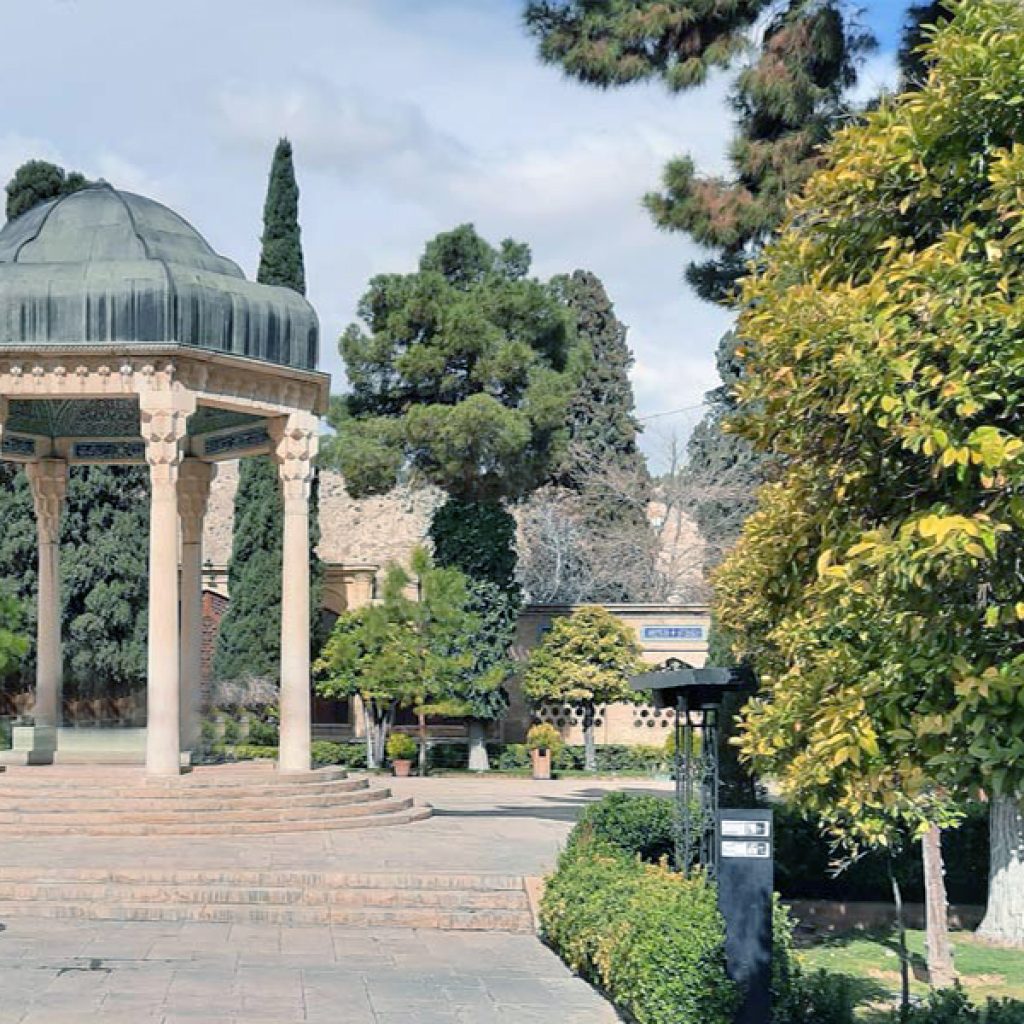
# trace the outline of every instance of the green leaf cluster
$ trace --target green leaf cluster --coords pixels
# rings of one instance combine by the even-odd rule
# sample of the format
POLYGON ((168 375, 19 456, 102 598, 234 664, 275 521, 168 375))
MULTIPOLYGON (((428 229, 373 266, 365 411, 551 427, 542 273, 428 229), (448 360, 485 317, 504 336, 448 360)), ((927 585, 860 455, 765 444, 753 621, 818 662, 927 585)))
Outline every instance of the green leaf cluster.
POLYGON ((581 606, 567 616, 556 618, 540 644, 530 652, 523 678, 524 693, 533 702, 564 702, 589 706, 637 699, 637 695, 630 687, 629 678, 640 670, 640 649, 632 629, 602 606, 581 606))
POLYGON ((0 679, 9 674, 29 649, 29 641, 23 631, 24 615, 21 604, 8 592, 0 589, 0 679))
POLYGON ((886 843, 895 819, 917 826, 951 820, 948 799, 977 786, 991 795, 1018 793, 1024 786, 1024 651, 1019 567, 1024 559, 1024 440, 1018 415, 1024 395, 1020 336, 1024 319, 1024 114, 1018 73, 1024 59, 1024 9, 1012 0, 957 1, 929 44, 927 81, 836 136, 778 239, 766 250, 763 268, 745 283, 740 327, 743 370, 737 430, 784 468, 778 480, 765 487, 740 541, 716 578, 716 614, 763 673, 765 692, 747 707, 743 750, 759 769, 779 777, 784 794, 860 841, 886 843))
POLYGON ((400 707, 411 707, 428 714, 432 707, 447 702, 472 663, 472 653, 466 650, 465 638, 477 632, 480 622, 467 608, 468 595, 465 576, 455 569, 435 567, 424 549, 415 550, 412 560, 413 576, 396 563, 388 567, 380 602, 340 616, 318 661, 316 691, 322 696, 335 698, 357 696, 386 718, 400 707))
POLYGON ((548 286, 528 277, 529 249, 508 239, 494 249, 467 224, 428 242, 416 273, 375 276, 357 308, 363 325, 352 324, 339 344, 352 390, 330 413, 338 438, 325 446, 325 460, 341 469, 350 492, 357 496, 389 491, 402 475, 434 484, 462 501, 492 502, 526 493, 544 479, 564 437, 565 408, 572 384, 567 369, 572 338, 570 320, 548 286))
POLYGON ((6 188, 6 218, 11 220, 27 212, 38 204, 76 192, 91 184, 79 171, 66 172, 63 168, 43 160, 30 160, 18 167, 6 188))
MULTIPOLYGON (((147 472, 140 467, 71 467, 67 497, 61 528, 61 590, 65 693, 82 697, 122 695, 144 687, 146 664, 146 612, 148 601, 147 548, 138 541, 148 534, 149 502, 147 472)), ((0 575, 23 605, 30 644, 17 672, 22 685, 31 685, 34 675, 38 552, 34 510, 26 475, 13 463, 0 463, 0 519, 5 525, 0 537, 0 575)))

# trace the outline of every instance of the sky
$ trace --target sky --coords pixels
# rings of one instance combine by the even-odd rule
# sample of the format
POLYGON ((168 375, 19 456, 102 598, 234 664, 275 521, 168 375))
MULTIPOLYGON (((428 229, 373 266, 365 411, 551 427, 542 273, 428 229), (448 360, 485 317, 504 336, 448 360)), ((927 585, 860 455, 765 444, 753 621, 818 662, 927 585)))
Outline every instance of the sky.
MULTIPOLYGON (((337 342, 372 274, 412 271, 427 239, 466 221, 495 243, 508 236, 531 244, 535 273, 544 277, 585 267, 600 275, 628 331, 636 361, 632 376, 647 454, 658 466, 673 434, 683 438, 700 417, 703 393, 717 384, 713 352, 731 317, 688 292, 682 268, 701 253, 681 235, 658 232, 640 204, 643 193, 657 187, 666 160, 688 151, 703 172, 724 173, 731 126, 726 75, 715 76, 704 88, 675 97, 653 84, 603 92, 583 87, 540 63, 520 23, 521 0, 74 0, 34 0, 5 9, 5 59, 0 65, 0 94, 7 98, 0 126, 0 182, 27 158, 44 158, 168 204, 189 219, 213 246, 255 276, 269 160, 279 135, 292 139, 301 194, 300 208, 309 295, 321 318, 321 368, 333 374, 335 391, 345 390, 337 342)), ((861 90, 868 96, 894 80, 894 54, 904 0, 870 0, 863 16, 882 44, 863 68, 861 90)))

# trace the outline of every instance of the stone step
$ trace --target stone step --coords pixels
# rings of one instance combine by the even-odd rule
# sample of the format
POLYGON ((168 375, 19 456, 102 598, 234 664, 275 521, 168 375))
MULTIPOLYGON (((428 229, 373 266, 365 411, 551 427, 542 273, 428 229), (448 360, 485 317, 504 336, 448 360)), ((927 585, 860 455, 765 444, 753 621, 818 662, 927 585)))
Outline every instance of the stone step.
POLYGON ((311 807, 336 801, 341 803, 357 801, 370 791, 370 782, 366 779, 347 779, 343 781, 303 786, 301 790, 260 792, 251 795, 248 790, 240 792, 219 792, 208 786, 195 793, 170 792, 166 793, 149 793, 131 790, 120 793, 84 793, 78 796, 52 792, 29 793, 22 788, 14 787, 8 794, 0 786, 0 808, 55 811, 82 810, 116 806, 124 810, 164 807, 188 807, 194 810, 218 810, 224 807, 265 807, 269 804, 283 803, 300 804, 311 807))
POLYGON ((498 931, 527 933, 534 931, 532 918, 528 910, 454 910, 426 907, 291 907, 239 904, 172 905, 159 903, 111 904, 81 901, 0 901, 0 918, 16 917, 127 921, 189 921, 226 923, 277 924, 294 926, 330 924, 356 928, 408 928, 437 930, 498 931))
POLYGON ((154 798, 144 795, 117 797, 93 796, 79 799, 46 795, 33 796, 19 793, 6 798, 0 793, 0 822, 4 821, 7 814, 30 816, 43 820, 53 815, 79 816, 83 815, 153 813, 172 815, 206 815, 223 812, 277 808, 314 808, 355 805, 389 797, 392 792, 387 788, 373 789, 364 783, 340 784, 346 788, 311 794, 303 790, 293 794, 276 794, 272 796, 245 796, 229 794, 195 796, 187 795, 154 798))
POLYGON ((118 883, 37 880, 18 882, 0 882, 0 901, 92 903, 110 905, 249 905, 282 907, 395 908, 431 908, 456 911, 467 910, 529 911, 529 904, 524 889, 477 889, 384 887, 324 889, 299 885, 251 887, 237 884, 193 885, 154 883, 118 883))
POLYGON ((280 801, 262 806, 237 807, 230 804, 214 811, 193 809, 185 802, 175 807, 123 809, 115 805, 82 811, 73 807, 42 809, 27 805, 21 809, 0 809, 0 834, 6 833, 6 826, 61 825, 67 827, 98 825, 115 822, 119 824, 283 821, 298 819, 328 818, 337 816, 352 817, 403 810, 412 805, 412 798, 394 798, 388 789, 363 791, 354 801, 349 793, 342 798, 313 805, 294 804, 290 801, 280 801))
POLYGON ((114 792, 163 791, 193 791, 208 787, 217 788, 270 788, 294 791, 295 787, 313 786, 346 779, 349 773, 339 768, 324 768, 302 773, 280 774, 271 766, 258 766, 241 768, 220 766, 197 768, 177 776, 147 776, 135 766, 119 770, 80 767, 63 769, 57 766, 9 767, 0 783, 4 791, 15 789, 42 789, 80 793, 91 788, 114 792))
POLYGON ((400 802, 400 809, 378 801, 363 813, 352 814, 360 805, 336 808, 320 816, 289 820, 235 821, 225 820, 222 814, 211 815, 209 821, 131 822, 110 817, 105 823, 70 825, 66 822, 50 824, 28 821, 0 826, 0 838, 13 838, 47 836, 143 837, 178 836, 222 836, 271 834, 297 832, 343 830, 406 824, 425 819, 431 815, 430 807, 414 807, 411 798, 400 802))
POLYGON ((298 887, 328 890, 351 888, 364 890, 385 889, 504 891, 524 891, 523 876, 504 874, 417 872, 330 872, 281 869, 132 867, 126 868, 98 866, 48 869, 35 866, 0 866, 0 883, 91 883, 178 886, 229 886, 249 888, 289 888, 298 887))

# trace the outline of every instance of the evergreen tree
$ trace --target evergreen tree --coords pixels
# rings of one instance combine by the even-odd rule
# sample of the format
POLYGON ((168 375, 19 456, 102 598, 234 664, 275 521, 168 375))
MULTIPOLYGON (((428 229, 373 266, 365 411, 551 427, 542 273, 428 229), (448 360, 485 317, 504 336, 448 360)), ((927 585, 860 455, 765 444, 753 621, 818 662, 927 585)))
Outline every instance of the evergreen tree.
MULTIPOLYGON (((239 485, 235 501, 233 544, 229 568, 230 602, 219 631, 213 666, 215 676, 220 679, 277 678, 279 673, 280 641, 283 510, 277 467, 270 456, 240 460, 239 485)), ((299 192, 294 173, 291 143, 281 138, 273 155, 263 216, 264 224, 258 279, 261 283, 286 287, 305 295, 305 276, 298 215, 299 192)), ((319 536, 317 488, 315 480, 310 504, 313 646, 319 642, 321 565, 313 552, 319 536)))
MULTIPOLYGON (((145 470, 134 467, 75 466, 70 469, 67 499, 61 527, 62 632, 64 643, 65 693, 84 697, 124 695, 144 687, 146 666, 146 610, 148 599, 147 549, 137 541, 148 534, 148 482, 145 470)), ((18 672, 21 686, 31 686, 35 671, 35 637, 37 574, 37 537, 32 501, 26 475, 14 464, 0 462, 0 519, 6 526, 0 538, 0 576, 24 605, 30 646, 18 672)))
POLYGON ((8 220, 14 219, 39 204, 72 193, 88 186, 90 182, 78 171, 67 172, 61 167, 43 160, 30 160, 19 167, 6 187, 6 216, 8 220))
POLYGON ((503 502, 521 497, 542 482, 559 459, 573 377, 567 370, 572 333, 569 318, 551 288, 529 277, 529 247, 507 240, 494 249, 467 224, 429 241, 415 273, 376 276, 358 306, 363 325, 349 326, 340 345, 353 391, 331 411, 338 438, 326 445, 324 458, 342 470, 350 493, 356 496, 389 491, 401 477, 434 484, 447 492, 450 501, 436 512, 431 529, 439 566, 460 568, 468 577, 475 610, 491 627, 477 635, 476 669, 482 674, 507 658, 520 596, 514 580, 514 524, 503 502))
POLYGON ((920 88, 926 79, 929 67, 927 53, 922 49, 928 40, 932 28, 949 20, 950 13, 946 0, 928 0, 924 2, 912 4, 907 12, 898 57, 901 75, 901 88, 906 91, 920 88))
POLYGON ((635 360, 626 342, 627 327, 618 320, 601 280, 591 272, 577 269, 572 275, 556 278, 552 284, 574 318, 577 337, 581 351, 582 373, 567 415, 567 450, 556 479, 559 484, 578 491, 584 490, 596 467, 613 469, 627 478, 644 480, 647 474, 645 461, 637 446, 637 438, 640 428, 634 414, 634 394, 628 374, 635 360))

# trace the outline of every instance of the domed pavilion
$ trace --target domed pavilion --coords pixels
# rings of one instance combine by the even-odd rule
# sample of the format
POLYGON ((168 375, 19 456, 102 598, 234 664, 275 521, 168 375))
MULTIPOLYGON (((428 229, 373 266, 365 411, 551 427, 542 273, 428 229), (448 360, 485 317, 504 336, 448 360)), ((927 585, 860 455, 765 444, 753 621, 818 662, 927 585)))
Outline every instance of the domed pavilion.
POLYGON ((174 775, 198 738, 201 659, 201 576, 203 520, 216 462, 270 453, 278 464, 284 507, 279 771, 300 772, 310 769, 309 497, 320 415, 326 410, 330 377, 316 371, 319 322, 309 302, 291 290, 249 282, 236 264, 217 254, 189 222, 158 202, 101 183, 35 208, 0 229, 0 458, 24 464, 34 500, 39 544, 37 667, 31 735, 20 744, 29 763, 53 761, 60 721, 62 681, 59 533, 70 465, 81 464, 146 464, 150 476, 149 617, 145 763, 149 775, 174 775))

